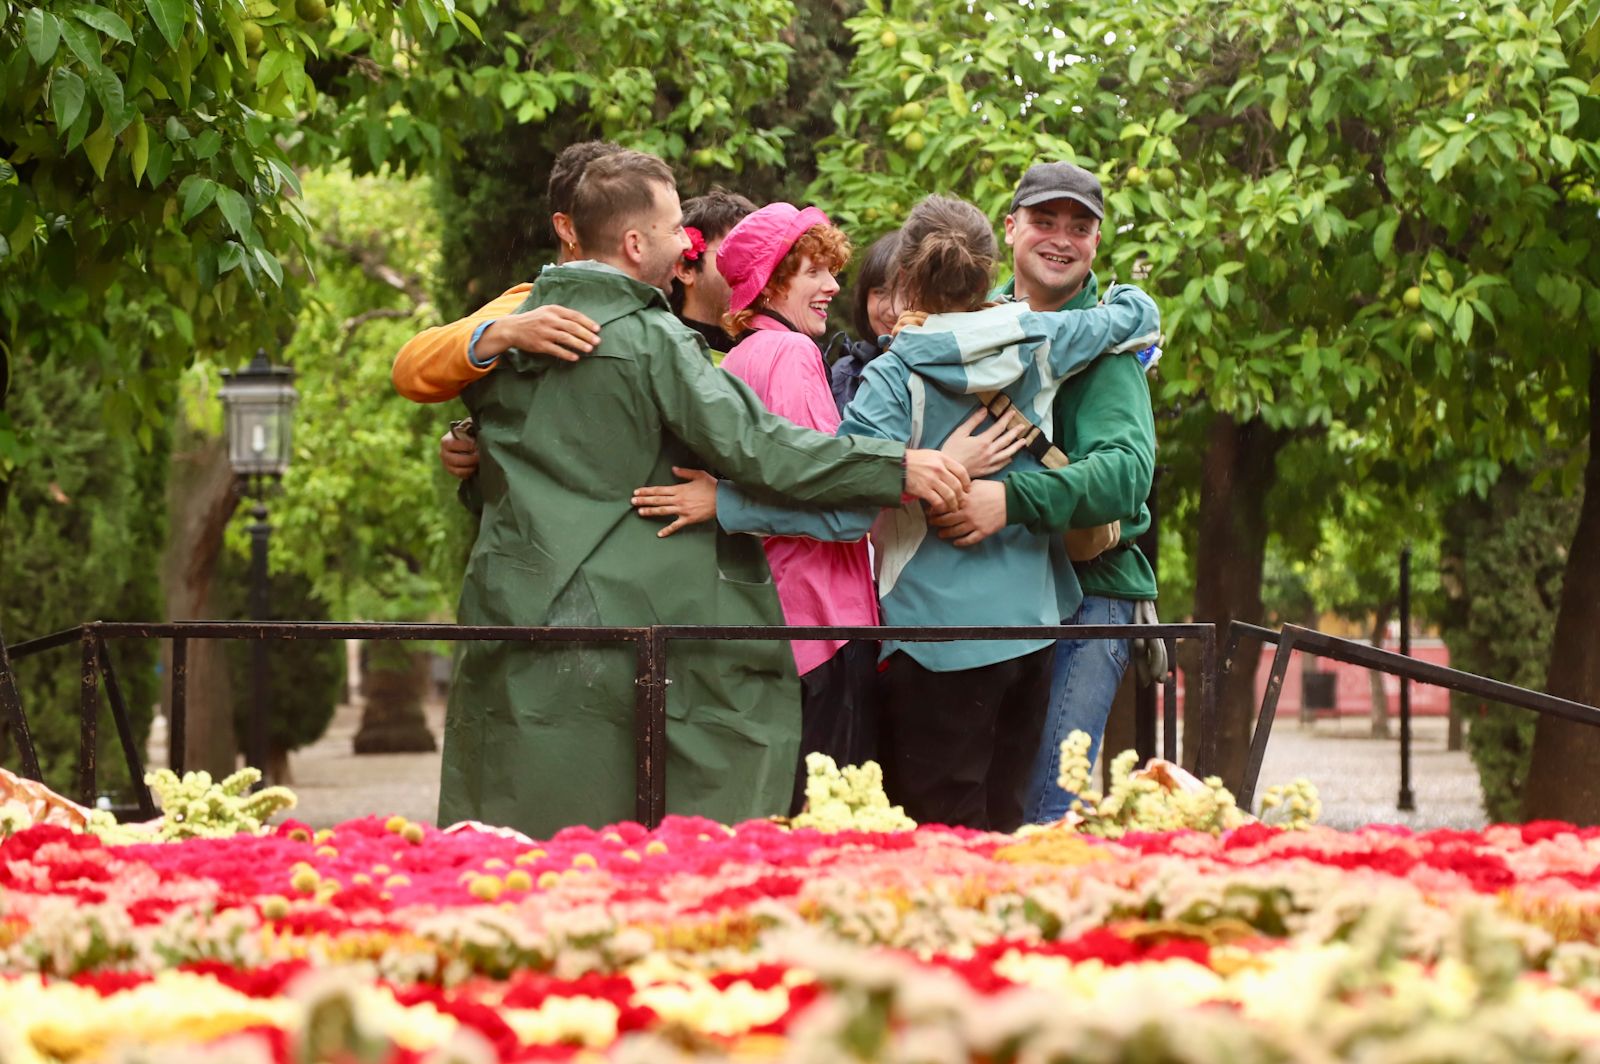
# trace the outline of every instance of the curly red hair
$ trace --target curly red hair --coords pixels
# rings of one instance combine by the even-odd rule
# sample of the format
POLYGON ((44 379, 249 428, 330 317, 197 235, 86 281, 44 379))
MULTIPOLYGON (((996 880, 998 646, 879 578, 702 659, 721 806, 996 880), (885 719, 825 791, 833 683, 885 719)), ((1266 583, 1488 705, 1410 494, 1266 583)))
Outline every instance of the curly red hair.
POLYGON ((835 275, 848 266, 854 248, 843 231, 832 225, 810 227, 799 237, 780 261, 763 289, 751 306, 724 316, 722 326, 732 336, 736 337, 747 331, 753 318, 761 312, 761 306, 781 296, 799 269, 802 261, 808 258, 815 264, 824 266, 835 275))

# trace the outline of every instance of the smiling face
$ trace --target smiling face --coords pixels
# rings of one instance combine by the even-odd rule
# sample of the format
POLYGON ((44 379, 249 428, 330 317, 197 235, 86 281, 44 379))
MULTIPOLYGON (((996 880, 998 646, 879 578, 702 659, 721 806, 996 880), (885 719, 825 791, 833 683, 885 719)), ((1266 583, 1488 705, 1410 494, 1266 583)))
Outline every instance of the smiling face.
POLYGON ((811 337, 820 337, 826 332, 828 307, 841 288, 833 273, 823 264, 816 262, 808 255, 802 255, 796 272, 782 291, 767 300, 769 308, 781 315, 799 331, 811 337))
POLYGON ((640 219, 637 228, 629 231, 625 239, 632 252, 630 256, 637 260, 637 279, 666 290, 673 276, 673 270, 690 244, 683 230, 681 207, 676 189, 663 183, 654 183, 653 208, 640 219))
POLYGON ((871 340, 890 333, 899 316, 900 310, 894 290, 888 286, 871 288, 868 293, 866 305, 868 318, 874 330, 871 340))
POLYGON ((1081 290, 1090 272, 1101 237, 1100 222, 1087 207, 1077 201, 1064 198, 1018 209, 1005 219, 1006 243, 1013 248, 1017 298, 1025 298, 1036 311, 1057 310, 1081 290))

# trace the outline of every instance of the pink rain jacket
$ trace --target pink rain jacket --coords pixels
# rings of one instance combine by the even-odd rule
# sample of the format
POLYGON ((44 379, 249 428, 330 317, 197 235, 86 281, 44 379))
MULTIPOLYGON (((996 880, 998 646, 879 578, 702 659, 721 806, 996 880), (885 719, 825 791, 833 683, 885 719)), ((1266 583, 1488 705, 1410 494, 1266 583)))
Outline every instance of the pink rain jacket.
MULTIPOLYGON (((878 606, 866 538, 852 543, 822 542, 805 537, 766 537, 764 544, 786 622, 795 625, 878 625, 878 606)), ((824 362, 814 341, 763 315, 755 316, 751 332, 728 353, 720 367, 745 381, 771 411, 800 425, 831 436, 839 427, 840 417, 832 397, 824 362)), ((802 675, 831 659, 845 640, 792 642, 798 672, 802 675)))

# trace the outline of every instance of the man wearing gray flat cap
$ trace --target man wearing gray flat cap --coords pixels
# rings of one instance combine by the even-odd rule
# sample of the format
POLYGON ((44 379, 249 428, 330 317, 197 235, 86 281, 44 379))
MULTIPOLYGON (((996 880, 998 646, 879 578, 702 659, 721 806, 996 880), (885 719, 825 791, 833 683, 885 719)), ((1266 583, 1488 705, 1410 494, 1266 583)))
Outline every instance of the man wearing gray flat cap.
MULTIPOLYGON (((976 481, 961 511, 932 520, 958 546, 972 546, 1007 524, 1020 524, 1035 532, 1072 533, 1067 544, 1085 597, 1067 624, 1121 624, 1154 619, 1155 579, 1152 567, 1133 541, 1151 525, 1146 502, 1154 475, 1155 431, 1145 370, 1160 353, 1153 348, 1138 354, 1107 354, 1061 385, 1048 435, 1069 460, 1063 468, 1013 474, 1003 481, 976 481), (1074 547, 1073 536, 1087 536, 1105 550, 1087 561, 1074 547)), ((1005 224, 1005 241, 1013 249, 1013 277, 993 298, 1024 300, 1038 313, 1095 307, 1100 289, 1091 268, 1101 239, 1104 199, 1100 181, 1089 171, 1070 162, 1047 162, 1030 167, 1019 182, 1005 224)), ((1132 640, 1063 640, 1058 642, 1048 716, 1032 771, 1025 814, 1031 823, 1049 823, 1065 815, 1074 796, 1059 788, 1060 743, 1075 729, 1091 735, 1090 762, 1095 759, 1115 695, 1135 647, 1132 640)))

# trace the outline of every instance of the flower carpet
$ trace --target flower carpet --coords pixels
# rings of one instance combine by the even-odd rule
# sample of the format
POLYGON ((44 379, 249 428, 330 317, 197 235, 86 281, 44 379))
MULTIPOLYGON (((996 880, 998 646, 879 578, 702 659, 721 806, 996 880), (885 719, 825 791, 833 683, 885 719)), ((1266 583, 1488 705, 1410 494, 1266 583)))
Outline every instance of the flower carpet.
POLYGON ((1252 823, 1218 834, 1191 831, 1092 839, 1058 828, 1014 837, 943 828, 835 832, 670 817, 661 827, 571 828, 540 844, 482 829, 453 832, 371 817, 318 833, 291 821, 258 834, 117 845, 50 823, 24 828, 0 843, 0 1062, 70 1061, 906 1061, 1600 1061, 1600 832, 1550 823, 1419 834, 1396 828, 1283 830, 1252 823))

